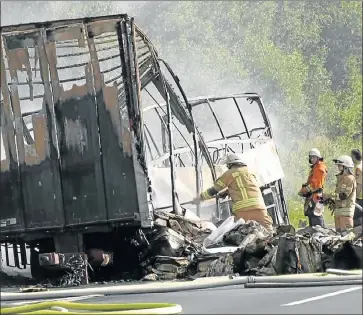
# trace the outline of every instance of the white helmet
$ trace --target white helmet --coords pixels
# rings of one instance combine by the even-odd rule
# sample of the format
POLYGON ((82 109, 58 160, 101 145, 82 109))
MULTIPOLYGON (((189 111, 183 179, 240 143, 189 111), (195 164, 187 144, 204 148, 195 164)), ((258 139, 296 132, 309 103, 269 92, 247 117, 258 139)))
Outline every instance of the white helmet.
POLYGON ((315 156, 319 158, 320 160, 322 157, 320 151, 316 148, 312 148, 311 150, 310 148, 309 155, 310 156, 315 156))
POLYGON ((341 165, 348 168, 353 168, 354 166, 354 165, 353 161, 351 157, 347 155, 342 155, 333 160, 334 161, 336 165, 341 165))
POLYGON ((247 164, 243 159, 242 157, 234 153, 229 153, 226 158, 226 164, 233 164, 238 163, 242 164, 247 165, 247 164))

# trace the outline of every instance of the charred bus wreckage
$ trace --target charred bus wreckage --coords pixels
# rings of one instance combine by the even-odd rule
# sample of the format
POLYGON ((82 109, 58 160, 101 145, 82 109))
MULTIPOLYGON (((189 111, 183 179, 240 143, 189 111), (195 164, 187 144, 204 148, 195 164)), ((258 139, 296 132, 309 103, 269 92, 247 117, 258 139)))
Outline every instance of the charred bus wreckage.
MULTIPOLYGON (((127 15, 108 16, 1 27, 1 225, 0 242, 6 265, 24 269, 30 265, 32 277, 37 281, 51 281, 54 285, 82 284, 103 279, 174 279, 179 277, 236 274, 272 274, 324 270, 321 254, 350 249, 354 254, 361 245, 361 238, 347 241, 332 231, 320 229, 297 234, 289 224, 281 180, 284 176, 273 138, 270 123, 260 97, 253 93, 219 97, 201 97, 188 100, 178 79, 166 62, 160 59, 152 43, 127 15), (190 201, 225 171, 223 159, 228 151, 242 154, 256 174, 267 207, 277 229, 273 236, 257 223, 231 220, 230 201, 217 199, 194 206, 190 201), (301 263, 299 253, 309 258, 301 263), (327 242, 325 236, 333 234, 327 242)), ((331 266, 335 259, 328 259, 331 266)))

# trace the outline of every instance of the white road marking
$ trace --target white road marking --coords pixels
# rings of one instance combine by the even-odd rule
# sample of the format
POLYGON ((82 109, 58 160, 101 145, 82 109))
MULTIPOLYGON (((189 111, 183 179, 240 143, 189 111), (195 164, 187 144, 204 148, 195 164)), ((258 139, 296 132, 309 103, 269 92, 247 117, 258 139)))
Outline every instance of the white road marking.
POLYGON ((334 292, 306 299, 289 303, 281 305, 282 306, 290 306, 297 305, 305 303, 322 299, 342 294, 347 293, 358 290, 362 289, 361 285, 360 287, 355 287, 347 289, 341 290, 334 292))
POLYGON ((19 302, 10 303, 7 305, 11 306, 22 305, 33 303, 43 302, 58 301, 75 301, 82 300, 90 298, 104 296, 102 295, 88 295, 88 296, 70 297, 66 298, 54 299, 47 299, 35 300, 31 300, 19 302))

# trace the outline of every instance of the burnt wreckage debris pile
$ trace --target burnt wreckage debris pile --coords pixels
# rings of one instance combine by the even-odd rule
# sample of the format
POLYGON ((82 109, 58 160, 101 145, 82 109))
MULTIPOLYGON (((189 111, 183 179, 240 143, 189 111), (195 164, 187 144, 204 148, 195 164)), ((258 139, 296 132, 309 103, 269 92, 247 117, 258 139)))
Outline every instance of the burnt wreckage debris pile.
MULTIPOLYGON (((245 222, 241 219, 234 223, 234 217, 228 218, 216 227, 213 223, 202 221, 187 209, 183 216, 161 211, 155 213, 156 218, 154 229, 138 230, 135 236, 128 238, 127 242, 133 248, 137 258, 133 262, 134 270, 127 274, 130 276, 120 275, 101 282, 106 283, 110 281, 117 283, 127 281, 141 280, 147 281, 186 280, 204 277, 246 275, 259 276, 321 272, 329 268, 346 269, 361 269, 363 265, 362 251, 363 243, 362 225, 355 229, 355 231, 345 235, 339 234, 332 230, 319 227, 307 227, 298 231, 289 225, 277 227, 272 234, 254 220, 245 222)), ((93 261, 83 254, 67 257, 67 267, 60 276, 49 278, 39 285, 44 286, 75 286, 80 285, 85 277, 90 277, 91 282, 95 281, 92 276, 93 269, 89 263, 93 261)), ((116 266, 117 262, 113 261, 112 265, 116 266)))
POLYGON ((151 231, 144 234, 135 241, 141 249, 140 256, 140 266, 144 280, 154 281, 159 280, 190 279, 201 277, 236 275, 252 275, 256 276, 321 272, 329 268, 349 269, 362 268, 362 248, 363 236, 361 230, 343 236, 331 230, 318 227, 308 227, 296 232, 292 226, 280 226, 273 233, 269 233, 265 228, 255 221, 245 222, 241 220, 234 222, 234 217, 227 218, 218 228, 209 222, 202 222, 196 217, 189 213, 189 218, 163 212, 158 212, 155 228, 151 231))

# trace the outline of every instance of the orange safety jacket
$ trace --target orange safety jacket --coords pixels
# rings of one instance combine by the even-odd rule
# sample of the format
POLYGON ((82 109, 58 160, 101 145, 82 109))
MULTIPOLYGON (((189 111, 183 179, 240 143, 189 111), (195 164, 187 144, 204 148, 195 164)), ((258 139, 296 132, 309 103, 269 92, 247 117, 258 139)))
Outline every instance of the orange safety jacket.
POLYGON ((266 210, 266 208, 262 194, 255 177, 252 173, 249 172, 247 166, 234 166, 219 177, 216 181, 213 186, 201 193, 200 198, 203 200, 212 199, 219 192, 228 189, 228 193, 231 198, 233 203, 232 208, 232 212, 254 210, 258 209, 262 210, 266 210))
POLYGON ((326 164, 322 161, 318 161, 318 162, 311 166, 311 169, 309 173, 308 179, 305 185, 304 184, 299 193, 302 194, 312 193, 312 198, 314 202, 317 202, 319 197, 321 194, 315 192, 319 189, 323 189, 326 180, 327 172, 327 168, 326 164))

